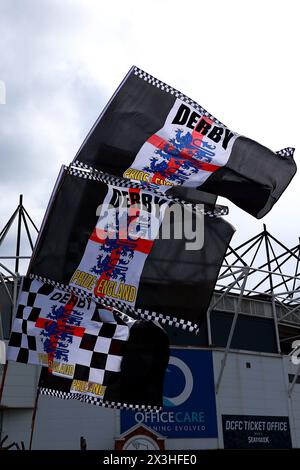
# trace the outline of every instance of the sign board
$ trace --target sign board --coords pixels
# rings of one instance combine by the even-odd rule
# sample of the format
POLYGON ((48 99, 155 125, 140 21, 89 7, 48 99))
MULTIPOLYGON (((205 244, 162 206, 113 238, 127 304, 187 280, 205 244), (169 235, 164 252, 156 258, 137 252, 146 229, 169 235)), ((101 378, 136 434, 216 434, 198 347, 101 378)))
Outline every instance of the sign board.
POLYGON ((166 437, 173 438, 198 438, 217 437, 217 429, 215 395, 214 384, 212 355, 211 351, 187 349, 173 349, 171 351, 170 359, 166 374, 164 388, 164 404, 162 413, 153 412, 131 411, 121 410, 121 433, 138 424, 143 424, 166 437))
POLYGON ((237 415, 222 415, 223 436, 224 442, 224 448, 228 448, 232 449, 237 448, 268 448, 277 449, 290 448, 292 447, 289 423, 289 417, 265 416, 237 415))

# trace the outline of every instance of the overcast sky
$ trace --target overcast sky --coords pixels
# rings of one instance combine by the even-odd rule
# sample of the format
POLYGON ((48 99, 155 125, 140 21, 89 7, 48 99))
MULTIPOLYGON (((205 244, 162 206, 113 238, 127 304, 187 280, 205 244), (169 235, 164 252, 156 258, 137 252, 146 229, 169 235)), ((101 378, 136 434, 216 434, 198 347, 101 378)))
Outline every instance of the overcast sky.
MULTIPOLYGON (((86 0, 0 0, 0 79, 6 84, 6 104, 0 104, 0 230, 17 205, 19 193, 23 193, 25 206, 38 225, 41 221, 60 167, 64 163, 69 163, 100 112, 130 67, 136 65, 187 94, 235 131, 252 138, 274 150, 289 146, 297 147, 295 158, 297 163, 300 148, 299 113, 299 69, 299 10, 297 0, 273 1, 253 0, 249 1, 155 0, 115 0, 110 2, 86 0)), ((230 208, 228 219, 237 228, 233 245, 260 231, 264 222, 270 231, 290 246, 296 245, 300 232, 300 172, 269 215, 259 221, 223 200, 230 208)), ((4 253, 11 254, 12 242, 11 238, 4 253)))

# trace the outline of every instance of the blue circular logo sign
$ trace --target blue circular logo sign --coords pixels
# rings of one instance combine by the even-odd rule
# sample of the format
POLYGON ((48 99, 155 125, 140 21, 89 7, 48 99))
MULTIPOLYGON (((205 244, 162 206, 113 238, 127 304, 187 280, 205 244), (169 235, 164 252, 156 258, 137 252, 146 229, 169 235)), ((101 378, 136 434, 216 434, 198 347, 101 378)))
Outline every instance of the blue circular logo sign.
POLYGON ((167 374, 172 374, 172 380, 169 381, 169 386, 165 393, 168 395, 164 395, 163 401, 163 405, 169 407, 173 407, 178 406, 182 404, 189 399, 193 389, 193 378, 192 373, 190 369, 184 361, 175 356, 171 356, 169 362, 167 370, 167 374), (167 396, 173 392, 177 394, 169 396, 167 396))

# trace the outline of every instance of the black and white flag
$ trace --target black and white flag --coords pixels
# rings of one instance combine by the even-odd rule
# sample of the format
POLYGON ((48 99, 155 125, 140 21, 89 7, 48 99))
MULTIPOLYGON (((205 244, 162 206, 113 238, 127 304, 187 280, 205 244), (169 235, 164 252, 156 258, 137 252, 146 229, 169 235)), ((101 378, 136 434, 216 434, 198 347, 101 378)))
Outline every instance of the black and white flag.
POLYGON ((43 366, 39 387, 40 393, 66 399, 73 399, 92 404, 110 407, 120 407, 140 409, 156 409, 162 406, 162 391, 164 375, 168 360, 168 338, 162 328, 147 320, 135 320, 114 309, 105 309, 88 299, 81 298, 70 292, 66 292, 37 280, 24 277, 18 301, 18 306, 9 342, 8 359, 18 362, 43 366))
POLYGON ((177 203, 161 193, 144 189, 143 185, 128 180, 71 168, 65 169, 47 216, 47 220, 35 249, 28 275, 44 282, 55 282, 56 287, 100 303, 105 307, 113 307, 135 317, 158 321, 192 331, 197 332, 206 313, 223 259, 234 230, 232 226, 216 215, 217 207, 212 212, 198 206, 177 203))
POLYGON ((133 180, 137 180, 171 194, 176 186, 180 185, 184 188, 197 188, 203 192, 226 197, 247 212, 259 219, 268 213, 288 185, 297 170, 293 157, 294 149, 289 147, 276 153, 253 140, 233 132, 194 101, 175 89, 136 67, 132 67, 93 127, 76 155, 75 159, 79 164, 133 180))

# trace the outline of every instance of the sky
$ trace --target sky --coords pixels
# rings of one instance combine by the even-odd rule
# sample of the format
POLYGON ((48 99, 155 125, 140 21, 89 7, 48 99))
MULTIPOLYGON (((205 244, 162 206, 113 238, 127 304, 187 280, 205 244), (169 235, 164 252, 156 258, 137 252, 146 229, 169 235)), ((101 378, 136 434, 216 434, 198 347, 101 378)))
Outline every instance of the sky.
MULTIPOLYGON (((0 0, 0 78, 6 89, 6 104, 0 104, 0 231, 16 207, 20 193, 24 194, 24 205, 39 226, 61 165, 71 161, 97 117, 131 66, 136 65, 191 97, 234 131, 251 138, 274 150, 290 146, 296 147, 295 160, 300 158, 300 138, 298 112, 300 106, 299 87, 300 80, 299 49, 300 40, 299 19, 300 8, 297 0, 278 1, 274 0, 228 1, 179 0, 115 0, 111 2, 90 0, 0 0)), ((300 231, 300 171, 280 200, 266 217, 258 221, 224 199, 218 201, 229 206, 230 213, 226 218, 237 228, 232 244, 234 246, 260 231, 264 222, 269 231, 289 246, 296 245, 300 231)), ((0 252, 6 255, 14 254, 14 236, 13 232, 0 252)), ((30 249, 24 244, 22 254, 29 254, 30 249)))

